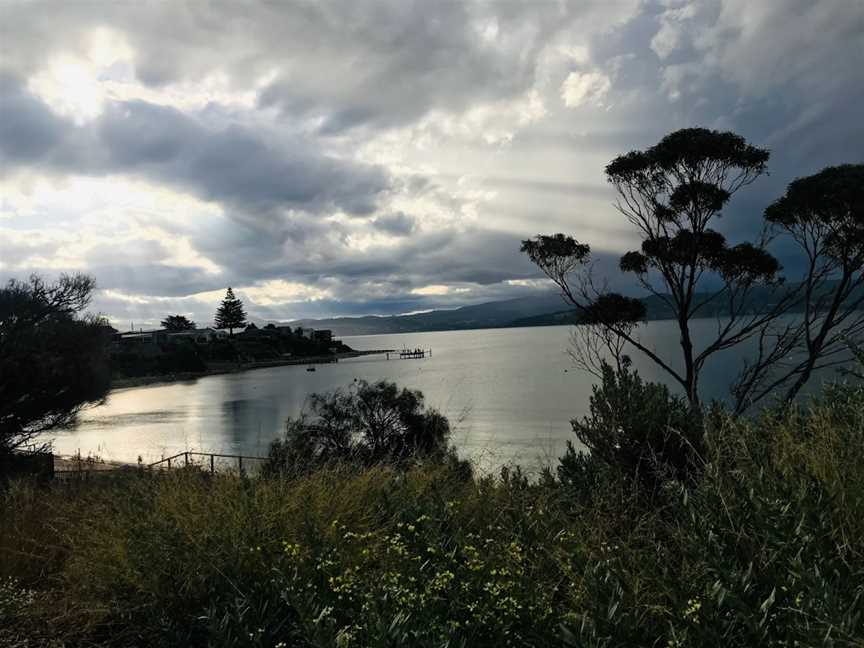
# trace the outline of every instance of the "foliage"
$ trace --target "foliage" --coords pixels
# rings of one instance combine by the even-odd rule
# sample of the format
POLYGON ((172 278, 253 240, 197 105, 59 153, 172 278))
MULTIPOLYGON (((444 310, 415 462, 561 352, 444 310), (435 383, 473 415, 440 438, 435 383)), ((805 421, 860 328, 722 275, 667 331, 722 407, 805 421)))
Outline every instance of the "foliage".
POLYGON ((91 278, 83 275, 63 276, 53 285, 34 275, 26 282, 11 280, 0 292, 0 452, 9 451, 36 440, 41 433, 68 424, 83 406, 100 400, 107 394, 110 384, 107 350, 111 330, 102 319, 80 315, 88 304, 95 284, 91 278))
POLYGON ((116 352, 111 355, 111 369, 115 378, 127 378, 149 376, 161 376, 182 373, 196 373, 206 371, 205 353, 209 355, 215 355, 212 350, 213 344, 203 348, 191 343, 171 345, 166 352, 155 355, 143 355, 133 352, 116 352))
POLYGON ((785 195, 767 207, 765 216, 768 221, 784 227, 797 228, 809 224, 825 228, 826 253, 842 263, 847 262, 856 263, 861 257, 864 244, 864 164, 847 164, 834 167, 828 167, 811 176, 797 179, 790 184, 785 195))
POLYGON ((26 614, 28 608, 34 604, 35 595, 33 591, 21 586, 15 578, 8 577, 0 581, 0 619, 9 618, 16 618, 26 614))
POLYGON ((335 462, 354 462, 367 466, 381 463, 394 464, 430 459, 439 460, 453 457, 448 444, 450 430, 448 419, 435 410, 425 410, 423 394, 419 391, 398 388, 395 383, 384 381, 372 383, 360 379, 345 390, 310 395, 309 401, 310 413, 288 421, 285 438, 270 445, 270 471, 305 470, 335 462))
POLYGON ((161 326, 168 331, 175 332, 191 330, 196 329, 196 323, 181 315, 178 314, 174 315, 170 315, 161 321, 161 326))
POLYGON ((643 316, 633 299, 606 293, 605 286, 597 287, 591 271, 589 246, 562 234, 539 236, 522 243, 522 251, 551 278, 578 312, 581 329, 574 337, 574 358, 584 368, 600 376, 603 360, 620 365, 625 353, 636 348, 680 385, 693 408, 700 406, 700 378, 710 357, 750 340, 760 350, 731 386, 734 410, 740 413, 783 387, 786 402, 791 402, 816 369, 842 365, 848 357, 842 340, 864 336, 862 273, 864 266, 863 165, 832 167, 791 184, 785 196, 765 210, 765 230, 758 241, 730 244, 714 226, 735 193, 765 173, 769 152, 751 145, 734 133, 692 128, 672 132, 653 147, 621 155, 607 165, 606 174, 618 194, 617 207, 642 238, 640 249, 625 253, 618 264, 622 272, 629 274, 674 318, 680 333, 680 357, 666 357, 640 338, 637 326, 643 316), (805 280, 787 288, 777 261, 767 249, 774 228, 790 235, 804 258, 805 280), (713 314, 723 316, 714 338, 698 350, 691 336, 691 320, 713 314), (804 312, 803 322, 791 324, 781 316, 791 312, 804 312))
POLYGON ((243 328, 246 324, 246 314, 243 308, 242 301, 236 298, 231 287, 228 286, 225 297, 216 311, 215 320, 215 327, 218 329, 229 329, 229 334, 233 336, 233 330, 236 328, 243 328))
POLYGON ((852 341, 846 341, 854 358, 854 365, 843 370, 844 373, 860 380, 864 380, 864 347, 860 346, 852 341))
POLYGON ((16 591, 35 590, 33 601, 13 623, 21 635, 61 638, 69 645, 149 645, 434 647, 535 646, 861 646, 864 626, 864 389, 838 386, 809 408, 772 412, 755 421, 718 416, 707 426, 699 479, 686 485, 672 478, 650 491, 650 506, 640 494, 644 486, 598 464, 584 471, 598 484, 591 496, 576 497, 571 486, 547 478, 535 483, 513 469, 496 478, 467 479, 448 465, 426 464, 412 468, 333 466, 290 479, 247 479, 185 471, 159 476, 140 475, 42 490, 19 485, 0 499, 0 578, 16 577, 16 591))
POLYGON ((803 253, 804 277, 799 288, 803 305, 801 317, 781 327, 772 327, 769 335, 760 337, 760 346, 755 361, 750 361, 735 387, 757 401, 764 394, 785 391, 783 399, 790 403, 815 372, 821 368, 844 366, 854 359, 854 347, 864 341, 864 164, 848 164, 824 169, 818 173, 792 182, 784 195, 765 210, 766 221, 787 238, 803 253))
MULTIPOLYGON (((685 479, 702 449, 703 425, 701 413, 690 408, 685 399, 672 395, 665 385, 643 381, 636 371, 625 365, 616 370, 607 364, 603 366, 602 384, 594 387, 590 401, 589 414, 580 421, 574 419, 571 423, 578 439, 589 451, 595 460, 601 460, 627 477, 638 477, 652 484, 672 474, 676 479, 685 479)), ((575 452, 571 444, 568 449, 568 456, 575 452)))

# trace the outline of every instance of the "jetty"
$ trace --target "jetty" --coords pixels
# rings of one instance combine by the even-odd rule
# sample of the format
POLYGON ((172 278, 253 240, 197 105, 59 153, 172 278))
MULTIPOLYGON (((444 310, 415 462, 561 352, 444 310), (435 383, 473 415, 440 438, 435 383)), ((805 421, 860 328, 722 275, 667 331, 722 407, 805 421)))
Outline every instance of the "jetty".
POLYGON ((425 350, 420 348, 410 349, 406 348, 398 351, 398 355, 399 359, 423 359, 428 355, 431 357, 432 352, 431 349, 425 350))
POLYGON ((382 349, 358 351, 344 352, 336 355, 339 359, 344 358, 351 358, 370 355, 385 355, 386 359, 390 361, 391 357, 401 359, 421 359, 432 356, 432 349, 424 349, 418 348, 412 349, 404 348, 402 349, 382 349))

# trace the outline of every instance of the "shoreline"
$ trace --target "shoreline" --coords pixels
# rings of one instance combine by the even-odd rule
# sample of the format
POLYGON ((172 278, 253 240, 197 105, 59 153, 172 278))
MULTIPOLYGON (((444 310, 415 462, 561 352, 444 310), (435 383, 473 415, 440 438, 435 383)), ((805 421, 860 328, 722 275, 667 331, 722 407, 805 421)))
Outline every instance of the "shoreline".
POLYGON ((299 358, 241 363, 228 366, 215 367, 201 372, 186 372, 155 376, 145 376, 117 379, 112 381, 111 391, 135 388, 154 385, 191 381, 211 376, 243 372, 258 369, 284 366, 335 363, 342 359, 347 359, 376 354, 368 352, 353 350, 349 352, 342 352, 329 356, 311 356, 299 358))

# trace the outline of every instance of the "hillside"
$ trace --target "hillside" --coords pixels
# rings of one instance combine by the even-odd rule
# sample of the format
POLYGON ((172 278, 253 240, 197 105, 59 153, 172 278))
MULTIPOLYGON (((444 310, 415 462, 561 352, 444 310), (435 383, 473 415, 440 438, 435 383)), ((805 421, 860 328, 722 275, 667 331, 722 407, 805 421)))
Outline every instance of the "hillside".
MULTIPOLYGON (((335 335, 340 336, 489 328, 544 326, 570 324, 575 322, 575 315, 557 292, 551 291, 542 295, 490 302, 447 310, 439 310, 409 315, 349 317, 322 319, 306 319, 289 322, 293 326, 298 326, 332 330, 335 335)), ((663 320, 672 317, 671 309, 658 297, 650 296, 641 300, 645 306, 648 320, 663 320)), ((703 317, 715 317, 724 315, 727 306, 721 298, 703 307, 699 315, 703 317)), ((752 303, 762 305, 777 297, 766 289, 754 290, 752 303)), ((698 293, 696 299, 707 299, 711 293, 698 293)))
POLYGON ((320 319, 308 319, 293 321, 289 325, 332 330, 336 336, 449 330, 507 327, 515 320, 557 312, 565 308, 566 304, 558 294, 551 291, 543 295, 490 302, 447 310, 434 310, 429 312, 408 315, 347 317, 320 319))

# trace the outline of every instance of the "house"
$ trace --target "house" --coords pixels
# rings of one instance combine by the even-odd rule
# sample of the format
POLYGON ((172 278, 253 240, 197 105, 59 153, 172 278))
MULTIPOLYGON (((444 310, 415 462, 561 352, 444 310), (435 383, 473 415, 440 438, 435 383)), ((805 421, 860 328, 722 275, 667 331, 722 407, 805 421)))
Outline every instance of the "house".
POLYGON ((297 327, 299 328, 294 331, 298 331, 300 336, 311 340, 314 339, 315 334, 315 330, 311 328, 303 328, 297 327))
POLYGON ((168 341, 168 332, 163 329, 145 331, 144 330, 121 332, 113 335, 111 345, 112 351, 122 353, 134 353, 151 355, 161 353, 163 347, 168 341))
POLYGON ((144 330, 121 332, 114 334, 112 342, 117 345, 124 346, 158 345, 167 341, 168 332, 163 329, 158 330, 144 331, 144 330))
POLYGON ((168 333, 168 341, 190 340, 197 344, 205 344, 220 339, 227 338, 227 334, 223 331, 208 327, 204 328, 198 328, 190 330, 172 332, 168 333))
POLYGON ((330 343, 333 339, 333 335, 332 330, 313 330, 313 340, 320 342, 325 342, 330 343))

